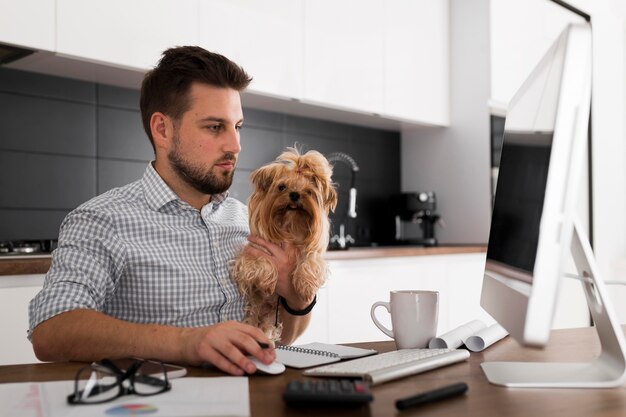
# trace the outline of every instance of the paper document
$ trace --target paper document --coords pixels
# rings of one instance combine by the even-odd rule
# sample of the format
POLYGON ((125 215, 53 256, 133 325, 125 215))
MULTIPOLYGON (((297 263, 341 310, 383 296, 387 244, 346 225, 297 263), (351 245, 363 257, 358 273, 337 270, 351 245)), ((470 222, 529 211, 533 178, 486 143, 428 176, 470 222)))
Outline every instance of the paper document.
POLYGON ((69 405, 65 398, 74 391, 74 381, 62 381, 38 383, 12 383, 0 384, 0 417, 18 416, 23 417, 97 417, 149 415, 155 417, 237 416, 250 417, 250 403, 247 377, 208 377, 206 378, 184 378, 173 380, 171 391, 152 396, 138 396, 134 395, 124 396, 108 403, 91 405, 69 405))

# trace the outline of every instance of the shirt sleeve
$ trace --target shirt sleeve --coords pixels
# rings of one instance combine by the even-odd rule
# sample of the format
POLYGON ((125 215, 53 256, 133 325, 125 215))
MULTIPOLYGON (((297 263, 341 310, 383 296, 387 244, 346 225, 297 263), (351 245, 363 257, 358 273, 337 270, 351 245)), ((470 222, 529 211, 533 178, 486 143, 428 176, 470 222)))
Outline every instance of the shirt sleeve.
POLYGON ((124 267, 124 245, 116 234, 114 225, 109 216, 101 212, 79 208, 69 214, 61 225, 58 248, 53 252, 51 268, 45 277, 43 289, 29 303, 29 325, 28 338, 31 339, 33 329, 42 322, 61 313, 77 309, 87 309, 102 311, 107 299, 114 293, 117 281, 124 267))

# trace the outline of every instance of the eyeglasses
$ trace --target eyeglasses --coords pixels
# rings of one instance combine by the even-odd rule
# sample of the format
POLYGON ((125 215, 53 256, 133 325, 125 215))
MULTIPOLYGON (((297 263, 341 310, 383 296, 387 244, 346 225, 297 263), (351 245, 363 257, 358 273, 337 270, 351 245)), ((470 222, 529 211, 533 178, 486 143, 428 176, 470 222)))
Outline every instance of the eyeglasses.
POLYGON ((123 370, 110 360, 104 358, 101 362, 94 363, 79 370, 76 376, 74 393, 67 397, 68 403, 73 405, 88 404, 96 404, 111 401, 121 396, 128 395, 150 396, 165 392, 171 389, 171 385, 168 380, 166 371, 163 363, 143 360, 130 361, 130 365, 123 370))

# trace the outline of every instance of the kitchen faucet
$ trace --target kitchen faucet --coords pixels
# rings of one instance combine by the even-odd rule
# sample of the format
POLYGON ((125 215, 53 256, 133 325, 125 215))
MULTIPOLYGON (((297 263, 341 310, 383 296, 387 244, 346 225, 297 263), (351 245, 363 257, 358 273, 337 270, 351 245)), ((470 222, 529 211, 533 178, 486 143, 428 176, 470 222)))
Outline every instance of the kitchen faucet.
POLYGON ((335 235, 331 237, 330 242, 333 243, 337 243, 339 247, 339 248, 343 249, 347 248, 348 244, 352 244, 356 242, 355 241, 349 234, 345 236, 345 226, 342 222, 342 224, 340 224, 340 230, 338 235, 335 235))
MULTIPOLYGON (((328 162, 340 161, 351 167, 351 174, 349 194, 349 199, 348 210, 346 214, 349 218, 357 218, 356 207, 356 199, 357 191, 355 187, 356 172, 358 172, 359 168, 354 159, 345 153, 339 152, 335 152, 328 155, 327 158, 328 162)), ((340 223, 339 234, 331 237, 331 243, 337 243, 341 249, 347 248, 348 243, 353 243, 356 241, 349 234, 345 235, 345 227, 344 223, 340 223)))

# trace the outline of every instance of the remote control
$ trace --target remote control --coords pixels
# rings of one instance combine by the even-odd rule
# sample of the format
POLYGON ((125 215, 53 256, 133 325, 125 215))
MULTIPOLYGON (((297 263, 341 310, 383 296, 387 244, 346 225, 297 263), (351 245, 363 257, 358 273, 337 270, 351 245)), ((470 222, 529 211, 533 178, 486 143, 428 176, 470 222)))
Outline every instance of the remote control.
POLYGON ((352 405, 356 406, 365 404, 372 401, 373 397, 366 384, 362 381, 345 379, 322 379, 320 380, 294 380, 290 381, 283 395, 283 399, 287 404, 295 406, 352 405))

